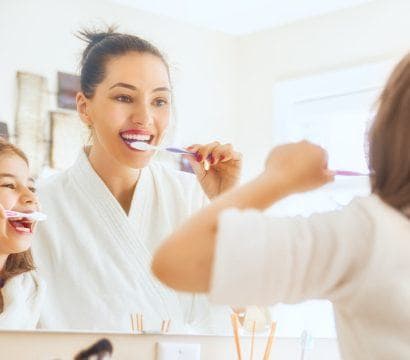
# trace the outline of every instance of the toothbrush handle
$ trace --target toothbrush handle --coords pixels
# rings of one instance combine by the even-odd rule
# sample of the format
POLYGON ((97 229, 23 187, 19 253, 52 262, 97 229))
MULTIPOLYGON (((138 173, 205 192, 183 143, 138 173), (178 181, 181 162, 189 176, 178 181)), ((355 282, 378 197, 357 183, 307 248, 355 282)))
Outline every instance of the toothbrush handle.
POLYGON ((7 218, 24 217, 38 221, 42 221, 46 220, 47 216, 44 214, 39 212, 29 213, 22 213, 10 210, 5 210, 6 216, 7 218))
POLYGON ((184 154, 188 155, 195 156, 195 153, 179 148, 172 147, 168 147, 164 150, 174 153, 179 154, 184 154))
POLYGON ((335 175, 340 176, 367 176, 370 174, 366 174, 353 171, 341 170, 335 170, 334 173, 335 175))
POLYGON ((7 217, 15 217, 22 216, 22 213, 10 210, 4 210, 5 213, 7 217))

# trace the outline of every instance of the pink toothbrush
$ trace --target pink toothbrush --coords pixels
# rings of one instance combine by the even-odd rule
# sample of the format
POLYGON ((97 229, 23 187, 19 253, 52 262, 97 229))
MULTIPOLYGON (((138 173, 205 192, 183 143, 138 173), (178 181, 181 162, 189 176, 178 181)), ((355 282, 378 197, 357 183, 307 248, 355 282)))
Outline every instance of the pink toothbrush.
POLYGON ((44 214, 40 212, 25 213, 8 210, 5 210, 6 217, 9 218, 24 218, 35 221, 42 221, 46 220, 47 216, 44 214))
POLYGON ((369 176, 369 174, 352 171, 344 170, 336 170, 334 171, 333 171, 336 176, 369 176))
POLYGON ((171 152, 177 154, 183 154, 195 156, 195 153, 179 148, 173 147, 162 147, 151 145, 147 143, 140 141, 135 141, 129 144, 132 148, 143 151, 153 150, 166 151, 171 152))

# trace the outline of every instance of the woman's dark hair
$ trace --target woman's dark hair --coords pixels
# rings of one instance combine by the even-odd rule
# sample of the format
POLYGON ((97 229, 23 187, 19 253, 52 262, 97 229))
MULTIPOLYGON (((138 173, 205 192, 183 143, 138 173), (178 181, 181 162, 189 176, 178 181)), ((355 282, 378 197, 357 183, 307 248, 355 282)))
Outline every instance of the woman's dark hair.
POLYGON ((388 81, 380 97, 376 117, 369 134, 369 162, 371 173, 371 183, 372 191, 381 197, 388 204, 401 211, 409 208, 410 204, 410 52, 400 62, 395 68, 388 81))
POLYGON ((85 30, 79 32, 77 36, 88 43, 88 44, 82 55, 81 66, 81 73, 80 78, 82 91, 87 98, 92 98, 94 94, 96 87, 104 80, 106 63, 111 59, 131 52, 146 53, 151 54, 159 58, 164 63, 169 76, 169 67, 162 53, 153 45, 149 42, 139 37, 128 34, 117 33, 113 27, 110 27, 104 32, 85 30))

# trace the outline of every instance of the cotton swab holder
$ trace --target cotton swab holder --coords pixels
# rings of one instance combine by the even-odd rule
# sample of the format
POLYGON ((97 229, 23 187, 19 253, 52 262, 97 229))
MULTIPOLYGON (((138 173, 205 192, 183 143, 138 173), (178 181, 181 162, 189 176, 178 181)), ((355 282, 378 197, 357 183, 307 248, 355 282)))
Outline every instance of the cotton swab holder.
POLYGON ((141 334, 144 332, 143 325, 143 315, 139 313, 132 313, 131 316, 131 329, 133 333, 137 331, 137 332, 141 334))
POLYGON ((235 343, 237 355, 238 360, 242 360, 242 354, 240 342, 238 327, 239 329, 239 322, 237 314, 235 313, 236 314, 231 314, 231 321, 235 343))

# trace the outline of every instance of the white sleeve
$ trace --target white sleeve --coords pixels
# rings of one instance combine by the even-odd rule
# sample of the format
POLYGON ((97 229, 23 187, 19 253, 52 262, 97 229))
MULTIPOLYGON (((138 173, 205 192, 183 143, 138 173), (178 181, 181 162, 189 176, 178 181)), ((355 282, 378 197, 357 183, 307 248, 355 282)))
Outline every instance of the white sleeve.
POLYGON ((213 302, 235 306, 254 305, 271 305, 279 302, 294 303, 313 298, 325 298, 334 301, 345 296, 354 288, 353 281, 359 281, 372 247, 371 241, 373 228, 370 217, 362 206, 354 202, 340 211, 314 215, 309 218, 271 218, 254 210, 240 211, 231 209, 222 213, 219 220, 213 269, 210 297, 213 302))

